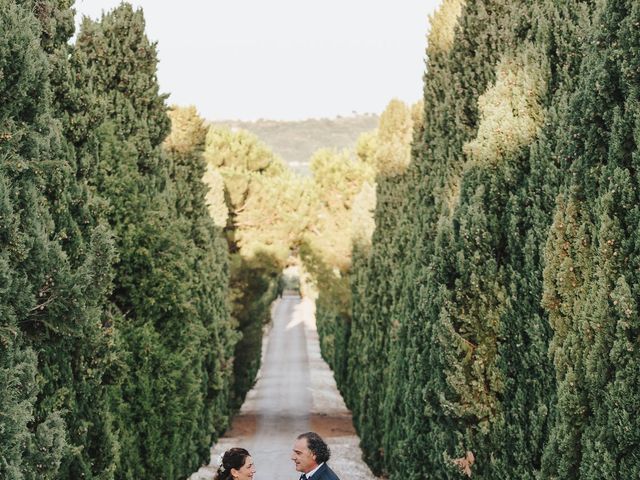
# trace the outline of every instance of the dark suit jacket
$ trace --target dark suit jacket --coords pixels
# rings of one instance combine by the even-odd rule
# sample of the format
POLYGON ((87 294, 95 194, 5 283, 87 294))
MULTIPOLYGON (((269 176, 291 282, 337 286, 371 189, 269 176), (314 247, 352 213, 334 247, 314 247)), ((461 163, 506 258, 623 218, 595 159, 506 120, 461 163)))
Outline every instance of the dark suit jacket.
POLYGON ((309 480, 340 480, 339 478, 327 464, 325 463, 311 476, 309 480))

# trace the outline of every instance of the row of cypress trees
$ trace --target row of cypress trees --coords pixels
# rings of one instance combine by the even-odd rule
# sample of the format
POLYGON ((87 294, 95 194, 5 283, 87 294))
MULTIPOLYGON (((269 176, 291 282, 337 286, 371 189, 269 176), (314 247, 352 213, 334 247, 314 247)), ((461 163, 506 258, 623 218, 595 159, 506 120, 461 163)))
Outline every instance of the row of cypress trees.
POLYGON ((312 179, 309 191, 314 192, 310 212, 311 227, 306 229, 301 237, 299 251, 304 270, 302 286, 302 294, 315 299, 315 314, 323 356, 332 365, 334 375, 340 383, 345 378, 348 355, 347 347, 352 306, 352 298, 350 274, 353 264, 353 257, 361 255, 370 248, 372 234, 376 227, 373 216, 376 203, 376 177, 394 174, 404 171, 410 161, 412 132, 421 123, 422 109, 421 101, 410 107, 397 99, 392 99, 381 115, 376 129, 361 135, 352 150, 337 151, 329 149, 322 149, 315 153, 311 162, 312 179))
POLYGON ((354 250, 351 276, 352 312, 340 327, 319 326, 326 336, 336 329, 346 338, 329 356, 360 435, 366 459, 377 473, 386 473, 390 479, 461 478, 575 479, 634 478, 640 477, 640 341, 637 299, 640 294, 638 235, 640 189, 638 171, 640 132, 640 4, 633 0, 445 0, 432 21, 424 83, 424 123, 415 132, 411 163, 405 171, 378 174, 374 232, 370 248, 354 250))
POLYGON ((68 43, 75 26, 71 0, 0 0, 0 477, 4 479, 85 478, 89 479, 180 478, 192 473, 207 458, 212 436, 226 427, 230 411, 234 348, 239 337, 228 311, 228 264, 226 243, 208 213, 203 182, 205 133, 201 120, 190 118, 190 137, 170 132, 171 124, 183 117, 168 111, 156 81, 157 47, 146 38, 143 14, 124 4, 96 21, 85 19, 74 46, 68 43))

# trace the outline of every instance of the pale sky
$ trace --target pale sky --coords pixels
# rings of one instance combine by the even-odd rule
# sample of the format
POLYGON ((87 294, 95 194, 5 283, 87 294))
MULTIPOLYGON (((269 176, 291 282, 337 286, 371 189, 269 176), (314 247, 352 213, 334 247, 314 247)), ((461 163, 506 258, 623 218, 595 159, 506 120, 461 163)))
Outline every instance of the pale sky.
MULTIPOLYGON (((132 5, 144 9, 149 39, 158 42, 159 60, 158 78, 162 92, 170 94, 169 104, 195 105, 202 116, 210 120, 230 119, 249 120, 263 119, 294 120, 308 118, 332 118, 338 115, 348 116, 354 113, 380 113, 392 97, 411 103, 421 98, 428 19, 441 0, 133 0, 132 5)), ((118 4, 121 0, 75 0, 78 22, 83 14, 95 19, 118 4)))

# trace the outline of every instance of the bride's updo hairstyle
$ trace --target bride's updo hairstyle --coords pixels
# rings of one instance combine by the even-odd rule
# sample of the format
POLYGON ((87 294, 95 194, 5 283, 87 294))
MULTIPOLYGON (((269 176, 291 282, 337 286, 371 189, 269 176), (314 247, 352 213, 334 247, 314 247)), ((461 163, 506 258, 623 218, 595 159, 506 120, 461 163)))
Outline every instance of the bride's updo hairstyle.
POLYGON ((247 458, 251 456, 245 448, 231 448, 222 455, 215 478, 215 480, 232 480, 233 478, 231 472, 231 468, 238 470, 243 467, 247 458))

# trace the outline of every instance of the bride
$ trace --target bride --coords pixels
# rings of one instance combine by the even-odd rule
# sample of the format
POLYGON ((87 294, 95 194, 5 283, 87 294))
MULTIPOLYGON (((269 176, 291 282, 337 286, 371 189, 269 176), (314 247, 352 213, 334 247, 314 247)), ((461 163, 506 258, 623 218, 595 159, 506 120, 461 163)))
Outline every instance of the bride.
POLYGON ((220 460, 218 469, 215 476, 215 480, 252 480, 256 470, 252 459, 248 451, 243 448, 232 448, 223 453, 220 460))

